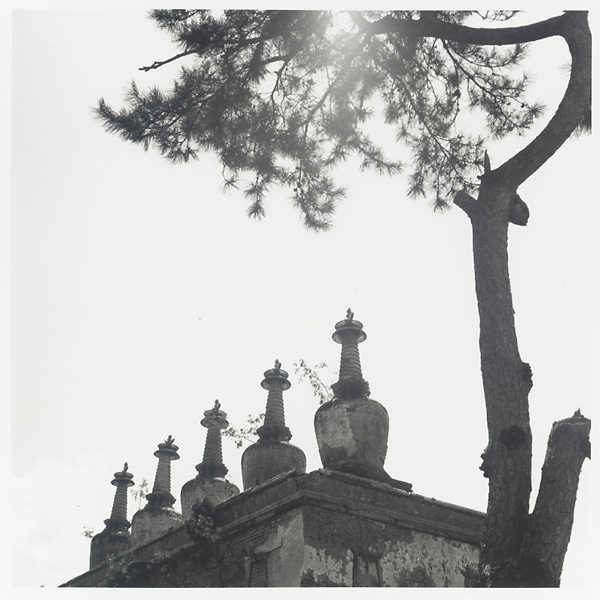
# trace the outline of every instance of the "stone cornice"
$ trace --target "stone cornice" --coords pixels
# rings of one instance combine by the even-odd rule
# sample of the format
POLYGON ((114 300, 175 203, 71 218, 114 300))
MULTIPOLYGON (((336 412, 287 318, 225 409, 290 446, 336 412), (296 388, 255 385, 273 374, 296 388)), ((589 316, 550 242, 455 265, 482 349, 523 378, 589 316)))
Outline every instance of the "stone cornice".
POLYGON ((228 537, 236 532, 292 509, 307 506, 335 512, 343 512, 431 534, 476 544, 480 541, 485 515, 480 512, 407 492, 389 485, 347 474, 326 470, 319 470, 308 474, 300 475, 290 472, 227 500, 216 509, 215 521, 224 537, 228 537))

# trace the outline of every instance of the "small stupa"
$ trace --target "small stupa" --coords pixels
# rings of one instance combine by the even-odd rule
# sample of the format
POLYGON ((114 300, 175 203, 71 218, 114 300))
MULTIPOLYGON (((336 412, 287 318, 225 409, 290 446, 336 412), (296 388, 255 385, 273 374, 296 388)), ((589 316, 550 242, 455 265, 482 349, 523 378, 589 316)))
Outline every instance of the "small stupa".
POLYGON ((137 546, 156 538, 182 523, 183 519, 182 515, 176 511, 172 507, 176 499, 171 493, 171 461, 179 459, 178 448, 174 443, 174 439, 170 434, 165 442, 158 444, 158 448, 153 454, 159 459, 152 492, 146 496, 147 503, 145 507, 135 513, 132 519, 131 535, 133 545, 137 546))
POLYGON ((268 392, 264 423, 257 431, 258 441, 246 448, 242 456, 242 477, 244 490, 262 483, 278 475, 294 470, 300 473, 306 473, 306 458, 304 452, 299 448, 289 443, 292 435, 285 423, 283 392, 291 387, 288 373, 281 368, 281 363, 277 359, 273 368, 264 372, 264 378, 260 385, 268 392))
POLYGON ((213 408, 204 412, 204 418, 201 423, 207 430, 203 459, 196 467, 197 473, 196 477, 184 484, 181 490, 181 502, 183 519, 188 520, 192 515, 192 507, 197 502, 201 503, 205 501, 214 506, 235 495, 240 493, 239 488, 225 479, 228 469, 223 462, 222 451, 221 430, 228 427, 227 414, 221 410, 219 401, 215 400, 213 408))
POLYGON ((97 567, 109 558, 125 552, 131 547, 131 535, 129 531, 130 523, 127 519, 127 489, 134 485, 133 476, 128 470, 128 464, 124 463, 123 470, 114 474, 114 478, 111 482, 116 488, 112 509, 110 517, 104 521, 105 529, 93 537, 91 541, 90 554, 90 569, 97 567))
POLYGON ((383 405, 370 398, 370 390, 368 382, 363 378, 358 345, 365 340, 367 336, 360 321, 354 320, 354 314, 349 308, 345 319, 336 323, 332 339, 342 345, 340 363, 339 380, 331 386, 335 398, 321 405, 315 414, 314 425, 321 460, 325 468, 340 471, 388 483, 391 479, 384 469, 389 431, 389 419, 387 411, 383 405))

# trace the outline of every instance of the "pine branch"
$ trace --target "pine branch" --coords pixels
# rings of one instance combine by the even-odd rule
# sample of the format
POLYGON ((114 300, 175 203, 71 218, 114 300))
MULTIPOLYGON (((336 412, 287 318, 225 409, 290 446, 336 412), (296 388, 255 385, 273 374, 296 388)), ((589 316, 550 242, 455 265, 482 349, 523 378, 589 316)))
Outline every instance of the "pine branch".
POLYGON ((336 84, 348 70, 354 60, 364 48, 370 40, 370 36, 365 36, 360 43, 356 45, 354 52, 350 53, 344 61, 334 79, 328 86, 320 99, 308 114, 304 121, 305 124, 309 123, 317 112, 324 104, 326 100, 330 95, 336 84))
POLYGON ((375 22, 371 23, 364 29, 373 35, 395 33, 423 37, 440 38, 464 44, 470 44, 488 46, 520 44, 548 38, 559 34, 563 26, 563 15, 532 24, 515 27, 495 28, 475 28, 439 20, 434 14, 423 11, 419 20, 397 18, 391 15, 387 15, 375 22))

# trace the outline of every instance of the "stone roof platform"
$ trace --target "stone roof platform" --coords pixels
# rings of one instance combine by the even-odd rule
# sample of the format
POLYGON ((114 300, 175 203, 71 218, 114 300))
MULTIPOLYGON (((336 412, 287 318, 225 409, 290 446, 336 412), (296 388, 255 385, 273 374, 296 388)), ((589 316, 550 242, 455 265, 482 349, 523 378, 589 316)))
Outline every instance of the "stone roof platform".
POLYGON ((476 575, 479 547, 486 514, 411 493, 403 482, 382 483, 346 473, 323 469, 309 473, 287 472, 223 501, 207 513, 197 513, 189 520, 153 540, 107 560, 89 571, 64 583, 63 587, 292 587, 307 586, 464 587, 472 584, 476 575))

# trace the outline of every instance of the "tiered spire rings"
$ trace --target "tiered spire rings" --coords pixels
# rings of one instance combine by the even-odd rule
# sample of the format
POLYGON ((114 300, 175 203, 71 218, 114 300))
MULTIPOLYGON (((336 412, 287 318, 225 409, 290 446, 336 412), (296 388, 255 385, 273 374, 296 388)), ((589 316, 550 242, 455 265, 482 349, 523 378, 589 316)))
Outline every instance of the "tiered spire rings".
POLYGON ((132 474, 128 472, 128 465, 125 461, 123 470, 114 474, 114 478, 111 482, 116 488, 110 519, 104 520, 106 527, 112 531, 127 531, 130 525, 127 519, 127 489, 134 485, 132 474))
POLYGON ((170 507, 174 504, 175 499, 171 492, 171 461, 179 459, 178 446, 174 444, 174 439, 170 434, 165 442, 158 444, 158 449, 153 453, 159 460, 152 491, 147 497, 149 507, 170 507))
POLYGON ((332 385, 335 398, 342 400, 360 397, 368 398, 370 394, 369 383, 363 379, 358 344, 364 341, 367 336, 363 329, 363 325, 360 321, 354 320, 354 314, 349 307, 345 319, 336 323, 332 339, 342 345, 340 362, 339 381, 332 385))
POLYGON ((281 369, 281 363, 276 359, 273 368, 264 372, 264 378, 261 384, 262 388, 268 390, 268 395, 266 407, 264 423, 257 431, 260 442, 266 443, 273 442, 289 441, 292 435, 289 429, 285 424, 285 418, 283 398, 283 392, 292 386, 288 379, 288 374, 285 370, 281 369))
POLYGON ((216 399, 213 408, 204 412, 204 417, 200 424, 208 429, 207 434, 202 462, 195 467, 199 476, 208 478, 223 477, 227 474, 228 470, 223 461, 222 451, 221 430, 227 428, 229 424, 226 418, 227 414, 220 410, 220 403, 216 399))

